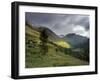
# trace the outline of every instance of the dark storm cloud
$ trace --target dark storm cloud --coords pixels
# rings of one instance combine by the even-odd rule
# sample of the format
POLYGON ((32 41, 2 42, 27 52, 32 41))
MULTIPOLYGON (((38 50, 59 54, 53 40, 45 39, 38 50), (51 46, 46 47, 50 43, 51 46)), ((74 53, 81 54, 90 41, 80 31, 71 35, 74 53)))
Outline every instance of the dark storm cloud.
POLYGON ((27 21, 33 23, 31 24, 35 25, 33 24, 43 26, 52 27, 52 25, 53 25, 63 18, 65 16, 63 15, 59 15, 55 14, 57 15, 52 14, 48 14, 40 13, 26 13, 26 19, 27 21))
MULTIPOLYGON (((26 12, 26 21, 31 23, 33 25, 39 26, 43 26, 47 27, 53 31, 58 35, 65 35, 69 33, 77 33, 77 31, 72 31, 76 28, 74 27, 80 27, 80 30, 81 31, 85 30, 84 31, 84 33, 88 31, 89 31, 89 16, 88 15, 84 15, 72 14, 58 14, 44 13, 34 13, 26 12), (81 30, 83 27, 85 29, 81 30)), ((80 34, 82 33, 78 33, 80 34)))

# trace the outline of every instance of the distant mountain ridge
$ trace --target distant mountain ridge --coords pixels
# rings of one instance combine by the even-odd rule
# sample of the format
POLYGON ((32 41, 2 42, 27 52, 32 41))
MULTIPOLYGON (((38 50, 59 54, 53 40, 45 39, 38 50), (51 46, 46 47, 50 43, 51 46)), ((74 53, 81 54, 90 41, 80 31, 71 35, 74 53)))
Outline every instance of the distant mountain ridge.
POLYGON ((71 34, 67 34, 66 37, 65 35, 63 39, 68 42, 75 47, 77 47, 82 44, 83 44, 88 41, 89 41, 89 38, 85 37, 82 36, 74 33, 69 33, 71 34))
POLYGON ((59 35, 60 38, 63 38, 65 36, 63 35, 59 35))

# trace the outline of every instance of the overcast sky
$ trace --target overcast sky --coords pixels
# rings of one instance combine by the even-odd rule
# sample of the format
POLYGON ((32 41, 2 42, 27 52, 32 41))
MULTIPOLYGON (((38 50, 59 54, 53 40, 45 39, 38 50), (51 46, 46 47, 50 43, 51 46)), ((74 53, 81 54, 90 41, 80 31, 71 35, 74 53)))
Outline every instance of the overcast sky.
POLYGON ((65 35, 70 33, 74 33, 84 36, 89 37, 89 17, 88 15, 84 15, 80 14, 82 15, 76 14, 58 14, 44 13, 36 13, 26 12, 26 16, 25 14, 26 18, 26 22, 27 21, 33 25, 34 26, 42 26, 46 27, 50 29, 58 35, 65 35))

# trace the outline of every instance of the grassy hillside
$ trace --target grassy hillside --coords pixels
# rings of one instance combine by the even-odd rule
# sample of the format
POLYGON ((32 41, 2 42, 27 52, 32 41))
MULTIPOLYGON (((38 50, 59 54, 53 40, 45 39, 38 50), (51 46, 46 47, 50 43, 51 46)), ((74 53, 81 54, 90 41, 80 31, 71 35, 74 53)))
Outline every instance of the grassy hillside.
POLYGON ((31 27, 32 26, 26 25, 26 29, 25 33, 26 37, 25 36, 26 40, 26 44, 25 42, 26 47, 26 51, 25 62, 25 67, 27 68, 42 67, 49 67, 64 66, 71 66, 84 65, 88 65, 89 63, 87 62, 72 56, 68 53, 67 55, 63 50, 63 49, 67 49, 71 48, 71 45, 68 43, 62 40, 54 41, 50 41, 52 40, 48 39, 47 46, 48 50, 46 54, 44 55, 40 53, 44 50, 41 50, 41 43, 40 36, 40 32, 31 27))

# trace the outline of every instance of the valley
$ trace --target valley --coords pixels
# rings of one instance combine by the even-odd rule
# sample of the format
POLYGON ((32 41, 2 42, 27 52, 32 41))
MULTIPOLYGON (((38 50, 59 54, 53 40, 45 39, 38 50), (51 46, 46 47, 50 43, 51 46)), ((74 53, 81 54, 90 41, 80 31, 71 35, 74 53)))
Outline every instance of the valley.
MULTIPOLYGON (((81 46, 74 47, 77 45, 74 46, 73 43, 69 42, 71 41, 71 37, 70 40, 66 40, 68 39, 67 36, 65 40, 65 38, 61 38, 54 33, 54 32, 47 28, 43 27, 38 27, 32 26, 28 24, 26 24, 25 35, 25 54, 26 52, 25 57, 25 66, 26 68, 30 68, 47 67, 53 67, 70 66, 76 66, 85 65, 89 65, 89 56, 88 47, 84 45, 88 45, 88 44, 83 45, 79 43, 81 46)), ((85 42, 87 43, 87 41, 85 42)))

